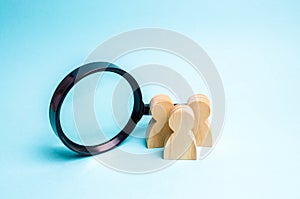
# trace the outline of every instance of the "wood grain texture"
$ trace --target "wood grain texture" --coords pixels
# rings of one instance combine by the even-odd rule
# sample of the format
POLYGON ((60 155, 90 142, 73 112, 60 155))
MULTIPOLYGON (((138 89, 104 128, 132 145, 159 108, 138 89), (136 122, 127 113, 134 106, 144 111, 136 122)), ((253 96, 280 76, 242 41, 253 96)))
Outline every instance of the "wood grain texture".
POLYGON ((208 119, 210 115, 210 102, 207 96, 206 96, 202 94, 198 94, 191 96, 188 101, 188 105, 192 108, 195 117, 195 121, 193 129, 194 134, 196 138, 196 142, 197 146, 213 147, 212 146, 212 135, 210 123, 208 119))
POLYGON ((194 115, 193 111, 189 106, 185 105, 176 105, 173 109, 170 114, 169 123, 170 128, 175 132, 170 136, 165 145, 164 152, 164 159, 175 160, 197 160, 197 153, 195 139, 192 129, 194 125, 194 115))
POLYGON ((169 125, 169 115, 174 106, 172 100, 167 96, 162 94, 154 97, 152 99, 150 103, 150 109, 152 116, 152 118, 147 128, 147 138, 146 140, 148 149, 149 148, 155 148, 164 147, 165 143, 165 142, 168 138, 173 132, 170 128, 169 125))

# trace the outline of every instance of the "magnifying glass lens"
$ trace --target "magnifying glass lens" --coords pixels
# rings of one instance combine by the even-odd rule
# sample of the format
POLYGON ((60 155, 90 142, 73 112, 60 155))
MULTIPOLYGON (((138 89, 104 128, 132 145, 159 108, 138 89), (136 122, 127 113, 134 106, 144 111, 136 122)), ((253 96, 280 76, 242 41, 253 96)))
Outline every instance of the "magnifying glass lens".
POLYGON ((115 73, 107 72, 97 72, 99 73, 92 74, 77 82, 76 84, 67 95, 63 103, 60 116, 61 120, 62 128, 68 138, 75 143, 86 146, 97 145, 107 142, 117 135, 126 125, 130 119, 131 114, 133 110, 133 93, 129 83, 121 76, 115 73))

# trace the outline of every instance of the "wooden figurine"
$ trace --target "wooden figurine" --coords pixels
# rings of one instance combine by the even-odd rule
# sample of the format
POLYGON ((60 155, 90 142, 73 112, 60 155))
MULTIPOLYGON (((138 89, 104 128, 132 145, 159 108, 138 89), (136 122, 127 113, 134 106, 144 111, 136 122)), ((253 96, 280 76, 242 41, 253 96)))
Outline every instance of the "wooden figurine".
POLYGON ((150 148, 155 148, 164 147, 165 142, 172 133, 172 130, 170 129, 168 121, 169 121, 169 115, 171 110, 174 106, 172 100, 167 96, 162 94, 154 97, 152 99, 150 103, 150 111, 152 115, 152 118, 148 126, 147 131, 147 147, 150 148))
POLYGON ((196 142, 197 146, 201 146, 210 147, 212 146, 212 134, 209 121, 208 118, 210 114, 210 102, 207 96, 206 96, 202 94, 197 94, 192 96, 191 96, 188 101, 188 105, 193 109, 195 120, 193 131, 196 139, 196 142))
POLYGON ((176 105, 170 114, 169 123, 170 128, 175 132, 170 136, 165 145, 164 152, 164 159, 177 160, 179 159, 184 160, 197 160, 197 153, 195 139, 192 129, 194 125, 194 115, 193 111, 189 106, 185 105, 176 105))

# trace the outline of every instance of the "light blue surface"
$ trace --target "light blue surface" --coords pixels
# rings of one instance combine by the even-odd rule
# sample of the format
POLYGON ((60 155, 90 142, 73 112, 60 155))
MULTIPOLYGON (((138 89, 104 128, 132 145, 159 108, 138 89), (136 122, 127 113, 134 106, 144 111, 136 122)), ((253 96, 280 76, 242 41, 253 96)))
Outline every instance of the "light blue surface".
MULTIPOLYGON (((173 1, 121 1, 17 1, 1 0, 0 5, 0 19, 1 107, 0 198, 107 198, 224 198, 300 198, 299 186, 300 168, 299 87, 300 55, 300 4, 296 1, 206 1, 194 1, 177 3, 173 1), (222 78, 227 99, 227 108, 226 121, 222 137, 213 153, 203 161, 179 162, 164 170, 146 175, 133 175, 116 172, 98 163, 92 158, 77 158, 62 145, 51 129, 48 120, 48 106, 54 90, 61 79, 74 68, 83 63, 87 55, 100 43, 112 36, 125 31, 144 27, 154 27, 170 29, 185 34, 196 41, 205 49, 216 65, 222 78)), ((126 144, 130 147, 130 139, 126 144)))

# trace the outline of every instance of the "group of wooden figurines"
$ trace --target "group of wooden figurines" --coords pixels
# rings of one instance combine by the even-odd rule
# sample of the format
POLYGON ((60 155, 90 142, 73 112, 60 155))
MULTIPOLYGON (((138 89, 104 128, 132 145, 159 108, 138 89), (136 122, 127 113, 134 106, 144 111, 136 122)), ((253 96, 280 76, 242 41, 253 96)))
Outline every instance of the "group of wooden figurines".
POLYGON ((152 117, 147 129, 147 148, 157 148, 164 147, 163 158, 171 160, 183 159, 186 160, 197 160, 197 150, 196 146, 211 147, 212 145, 212 134, 209 120, 208 120, 210 113, 210 102, 207 96, 200 94, 193 95, 189 99, 187 105, 174 105, 171 99, 166 95, 161 94, 154 97, 150 103, 150 109, 152 117))

